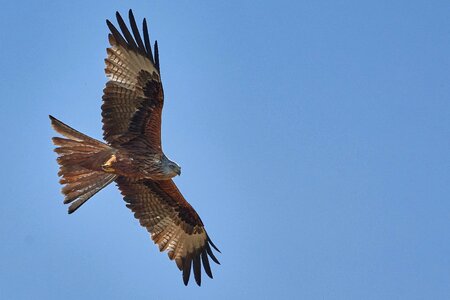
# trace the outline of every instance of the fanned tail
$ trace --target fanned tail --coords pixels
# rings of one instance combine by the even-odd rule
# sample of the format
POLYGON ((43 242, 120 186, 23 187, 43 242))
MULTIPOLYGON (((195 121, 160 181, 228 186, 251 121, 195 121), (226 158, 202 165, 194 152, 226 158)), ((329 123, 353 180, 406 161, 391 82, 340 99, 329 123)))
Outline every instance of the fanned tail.
POLYGON ((105 187, 115 179, 117 175, 110 173, 104 172, 101 167, 103 163, 109 159, 113 153, 113 149, 108 145, 90 137, 72 128, 53 117, 49 115, 54 130, 67 138, 55 137, 52 138, 53 143, 57 146, 54 151, 58 154, 57 162, 61 166, 58 174, 61 178, 60 183, 64 185, 61 192, 65 195, 64 204, 72 203, 69 207, 69 214, 72 213, 99 191, 105 187))

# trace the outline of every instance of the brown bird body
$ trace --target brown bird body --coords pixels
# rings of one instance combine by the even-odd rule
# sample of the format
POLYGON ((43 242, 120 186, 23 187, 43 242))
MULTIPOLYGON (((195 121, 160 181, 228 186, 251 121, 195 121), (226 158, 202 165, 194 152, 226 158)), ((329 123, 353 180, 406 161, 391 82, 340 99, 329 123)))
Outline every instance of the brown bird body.
POLYGON ((183 281, 187 285, 192 268, 197 285, 201 285, 201 267, 202 263, 207 276, 213 278, 208 258, 219 264, 210 247, 219 251, 208 237, 200 217, 179 191, 171 178, 181 174, 181 168, 174 162, 168 159, 163 152, 161 144, 161 117, 164 100, 164 94, 160 76, 158 47, 155 41, 153 56, 145 18, 143 22, 143 41, 141 37, 131 10, 129 14, 131 33, 119 13, 115 13, 122 33, 107 19, 107 24, 111 32, 109 39, 111 47, 107 49, 106 67, 105 72, 109 79, 104 90, 102 110, 104 137, 106 144, 79 132, 51 116, 50 117, 53 128, 66 138, 57 137, 53 138, 58 156, 60 183, 64 185, 62 191, 65 196, 64 203, 69 205, 69 213, 73 212, 98 192, 113 181, 117 184, 129 208, 133 211, 135 216, 149 232, 153 241, 159 246, 160 251, 167 251, 170 259, 174 260, 183 274, 183 281))

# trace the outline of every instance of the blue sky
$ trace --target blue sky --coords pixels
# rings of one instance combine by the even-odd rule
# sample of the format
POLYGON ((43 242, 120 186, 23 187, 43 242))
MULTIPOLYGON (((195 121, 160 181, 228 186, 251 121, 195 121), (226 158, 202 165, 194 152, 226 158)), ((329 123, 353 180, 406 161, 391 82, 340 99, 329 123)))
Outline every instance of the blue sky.
POLYGON ((448 1, 224 1, 213 4, 203 1, 62 1, 3 1, 0 16, 1 163, 2 199, 0 203, 0 299, 408 299, 450 299, 450 201, 450 25, 448 1), (185 288, 179 270, 156 247, 125 206, 116 186, 110 185, 70 217, 60 192, 48 114, 52 114, 84 133, 101 139, 100 104, 106 78, 103 73, 108 34, 105 18, 113 19, 116 9, 124 14, 132 7, 138 20, 147 17, 152 37, 158 39, 166 101, 163 116, 163 143, 166 154, 181 165, 184 173, 175 182, 200 214, 213 241, 223 252, 217 256, 223 265, 213 265, 214 280, 205 279, 200 289, 192 283, 185 288))

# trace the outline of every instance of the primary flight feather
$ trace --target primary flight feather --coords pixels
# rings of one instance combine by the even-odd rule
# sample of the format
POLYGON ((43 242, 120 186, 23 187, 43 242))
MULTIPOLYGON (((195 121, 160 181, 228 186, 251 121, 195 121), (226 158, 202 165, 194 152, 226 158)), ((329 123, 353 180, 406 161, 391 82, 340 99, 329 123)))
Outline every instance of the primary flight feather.
POLYGON ((120 31, 108 20, 106 22, 111 32, 108 37, 110 46, 107 50, 105 73, 109 79, 104 90, 102 110, 103 136, 107 143, 100 142, 79 132, 51 116, 50 117, 53 128, 66 138, 54 137, 52 142, 58 147, 54 150, 58 155, 60 183, 64 185, 62 191, 65 196, 64 203, 70 204, 68 213, 72 213, 99 191, 115 180, 128 206, 142 225, 147 228, 153 241, 159 246, 160 251, 167 251, 170 259, 175 261, 177 266, 182 272, 184 284, 187 285, 192 268, 197 285, 201 285, 201 264, 208 276, 213 278, 208 258, 219 264, 210 247, 220 252, 210 239, 199 216, 179 191, 172 178, 181 174, 180 166, 166 157, 161 147, 161 117, 164 100, 164 94, 160 74, 158 46, 156 41, 152 50, 146 20, 143 20, 143 40, 140 34, 133 13, 129 10, 130 31, 118 11, 116 15, 120 31))

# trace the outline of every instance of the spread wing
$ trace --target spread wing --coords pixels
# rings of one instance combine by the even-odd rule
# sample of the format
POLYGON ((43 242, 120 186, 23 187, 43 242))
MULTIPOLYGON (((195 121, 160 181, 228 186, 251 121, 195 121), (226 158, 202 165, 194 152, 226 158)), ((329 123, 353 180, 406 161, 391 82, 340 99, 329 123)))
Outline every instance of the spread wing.
POLYGON ((212 279, 212 274, 209 262, 208 256, 215 262, 219 264, 211 249, 211 245, 216 250, 220 252, 208 237, 200 217, 192 207, 184 198, 172 180, 163 181, 135 180, 121 176, 116 179, 117 184, 123 195, 128 207, 133 211, 136 218, 139 219, 141 225, 147 228, 151 235, 152 240, 159 246, 160 251, 168 251, 168 255, 171 260, 175 260, 178 267, 183 273, 183 279, 185 286, 188 283, 192 266, 196 283, 201 285, 201 266, 202 264, 207 275, 212 279))
POLYGON ((121 34, 108 19, 107 24, 111 32, 109 39, 111 47, 107 49, 107 53, 105 73, 109 79, 104 90, 102 110, 104 139, 112 145, 121 144, 139 136, 143 137, 148 141, 147 145, 155 150, 161 150, 161 116, 163 104, 163 89, 160 78, 158 47, 156 41, 154 47, 155 57, 153 57, 146 21, 143 19, 143 28, 144 42, 141 37, 131 10, 129 10, 129 17, 132 35, 128 29, 120 14, 116 12, 117 21, 122 32, 121 34))

